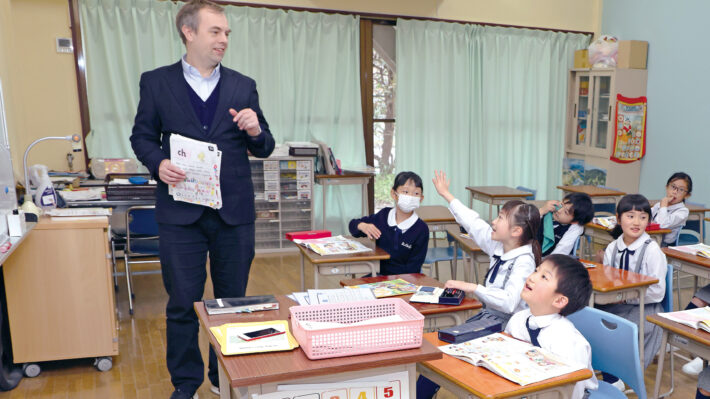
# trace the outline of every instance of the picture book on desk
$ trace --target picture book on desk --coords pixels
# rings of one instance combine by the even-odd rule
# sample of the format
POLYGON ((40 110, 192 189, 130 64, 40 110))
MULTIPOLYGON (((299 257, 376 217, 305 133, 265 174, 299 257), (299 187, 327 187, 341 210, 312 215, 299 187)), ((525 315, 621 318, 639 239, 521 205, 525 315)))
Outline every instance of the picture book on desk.
POLYGON ((338 236, 304 240, 300 239, 294 239, 293 242, 299 245, 301 245, 321 255, 341 255, 365 252, 370 252, 373 250, 357 241, 338 235, 338 236))
POLYGON ((248 313, 256 311, 275 310, 279 309, 279 303, 273 295, 264 295, 262 296, 250 296, 238 298, 221 298, 204 300, 205 307, 208 314, 211 315, 233 313, 248 313))
POLYGON ((669 247, 671 249, 682 252, 706 258, 710 258, 710 246, 700 243, 698 244, 681 246, 669 247))
POLYGON ((587 368, 583 365, 578 365, 559 358, 553 354, 529 343, 515 339, 499 333, 498 333, 457 344, 452 344, 439 347, 442 352, 477 366, 483 367, 504 378, 523 386, 587 368))
POLYGON ((710 332, 710 306, 680 311, 664 313, 658 313, 658 315, 665 318, 697 329, 701 329, 710 332))
POLYGON ((346 288, 354 289, 357 288, 366 288, 372 290, 372 291, 376 298, 380 298, 410 294, 415 292, 419 289, 417 285, 401 279, 396 279, 394 280, 390 280, 352 286, 346 286, 346 288))

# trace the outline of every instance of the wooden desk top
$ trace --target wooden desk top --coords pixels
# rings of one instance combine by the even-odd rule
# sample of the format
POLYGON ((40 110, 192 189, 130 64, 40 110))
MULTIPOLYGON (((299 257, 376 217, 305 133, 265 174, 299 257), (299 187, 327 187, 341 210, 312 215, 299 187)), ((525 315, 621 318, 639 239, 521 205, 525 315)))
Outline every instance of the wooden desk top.
POLYGON ((622 196, 627 194, 617 190, 602 188, 596 186, 590 185, 569 185, 567 186, 557 186, 557 188, 567 192, 572 192, 585 193, 592 197, 615 196, 622 196))
POLYGON ((76 217, 61 217, 41 216, 34 229, 39 230, 68 229, 83 229, 108 228, 108 216, 76 217))
POLYGON ((662 317, 656 314, 646 316, 646 319, 650 322, 670 331, 707 346, 710 346, 710 333, 700 329, 696 329, 673 321, 662 317))
POLYGON ((333 174, 314 174, 314 178, 318 180, 321 179, 340 179, 342 178, 347 179, 370 178, 374 176, 374 173, 356 172, 345 172, 341 175, 333 174))
POLYGON ((605 293, 620 290, 651 285, 660 282, 656 278, 632 272, 619 269, 583 259, 583 263, 589 263, 597 265, 593 268, 587 268, 593 287, 594 291, 605 293))
MULTIPOLYGON (((444 284, 437 280, 420 273, 408 274, 380 276, 341 280, 340 286, 351 286, 391 280, 394 280, 399 278, 417 285, 430 286, 443 288, 444 284)), ((482 304, 477 299, 465 297, 460 305, 446 305, 412 302, 408 302, 412 294, 397 296, 406 301, 423 315, 447 313, 477 309, 481 308, 482 304)))
MULTIPOLYGON (((585 225, 585 228, 590 228, 603 231, 610 232, 613 230, 611 229, 606 227, 595 223, 594 222, 590 222, 585 225)), ((661 235, 670 233, 672 231, 669 229, 658 229, 656 230, 646 231, 647 234, 652 235, 657 235, 661 234, 661 235)))
POLYGON ((348 238, 358 241, 368 247, 374 249, 370 252, 364 252, 351 254, 337 255, 329 255, 323 256, 318 254, 303 246, 293 243, 300 250, 301 254, 307 258, 312 264, 328 264, 335 263, 358 262, 375 261, 389 259, 390 255, 383 249, 376 246, 374 241, 372 241, 365 237, 361 238, 354 238, 348 235, 348 238))
MULTIPOLYGON (((478 367, 443 353, 443 359, 423 362, 424 366, 429 368, 464 389, 481 398, 507 398, 515 396, 529 395, 541 390, 578 382, 592 377, 592 371, 588 369, 580 370, 533 384, 522 386, 497 375, 482 367, 478 367)), ((437 339, 437 332, 423 334, 425 339, 437 347, 449 344, 437 339)))
POLYGON ((442 352, 425 340, 420 348, 363 355, 316 360, 309 360, 300 347, 290 351, 246 355, 228 356, 221 355, 219 343, 209 331, 210 327, 230 323, 281 320, 289 320, 289 307, 297 304, 285 296, 277 295, 280 306, 280 310, 241 314, 208 315, 202 302, 195 302, 194 307, 200 322, 208 331, 207 336, 217 355, 218 361, 223 365, 232 387, 245 386, 284 381, 351 371, 370 369, 380 367, 414 363, 442 358, 442 352))
POLYGON ((710 268, 710 259, 699 256, 686 253, 672 249, 673 248, 665 247, 667 248, 662 248, 662 250, 666 256, 677 259, 697 265, 704 266, 710 268))
POLYGON ((430 205, 428 206, 421 206, 415 211, 419 218, 427 224, 432 223, 457 223, 453 215, 447 207, 440 205, 430 205))
POLYGON ((511 187, 505 186, 467 186, 466 189, 472 192, 494 198, 501 197, 505 198, 508 197, 517 197, 524 198, 533 195, 532 193, 524 191, 519 190, 511 187))
POLYGON ((466 252, 482 252, 481 248, 477 245, 473 239, 462 236, 466 233, 461 233, 459 226, 447 226, 446 229, 448 236, 452 237, 462 248, 466 252))
MULTIPOLYGON (((694 204, 686 203, 685 205, 691 213, 704 213, 710 211, 710 208, 705 207, 694 204)), ((656 203, 660 202, 660 200, 649 200, 650 205, 653 207, 656 203)), ((706 218, 706 220, 710 220, 710 218, 706 218)))

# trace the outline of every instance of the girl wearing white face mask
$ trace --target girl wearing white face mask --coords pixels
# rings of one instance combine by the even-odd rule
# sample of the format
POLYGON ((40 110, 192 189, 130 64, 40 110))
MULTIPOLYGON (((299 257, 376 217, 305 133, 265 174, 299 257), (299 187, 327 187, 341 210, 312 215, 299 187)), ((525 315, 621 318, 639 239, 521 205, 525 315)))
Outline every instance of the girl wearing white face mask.
POLYGON ((426 255, 429 237, 428 226, 417 215, 415 211, 423 198, 421 177, 412 172, 401 172, 395 178, 391 193, 392 198, 395 203, 395 207, 385 207, 376 214, 357 219, 351 220, 349 227, 350 233, 355 237, 366 237, 376 240, 378 246, 390 254, 390 260, 380 261, 380 275, 386 275, 412 273, 420 273, 422 265, 426 255))

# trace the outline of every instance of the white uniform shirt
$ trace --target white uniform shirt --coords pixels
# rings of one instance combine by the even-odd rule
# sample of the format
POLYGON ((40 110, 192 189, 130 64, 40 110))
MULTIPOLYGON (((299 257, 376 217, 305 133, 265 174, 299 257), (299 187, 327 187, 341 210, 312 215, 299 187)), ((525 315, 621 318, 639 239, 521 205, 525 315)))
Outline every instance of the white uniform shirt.
POLYGON ((493 282, 489 282, 490 276, 486 278, 485 285, 478 284, 475 293, 479 300, 489 308, 508 314, 527 308, 527 304, 521 300, 520 295, 528 276, 533 273, 536 267, 534 256, 531 245, 527 244, 504 253, 503 243, 491 239, 492 227, 481 218, 478 213, 465 206, 459 200, 455 199, 448 206, 459 225, 463 226, 480 248, 490 256, 490 262, 489 269, 494 267, 495 261, 493 255, 501 256, 502 263, 493 282), (511 268, 510 275, 506 283, 505 278, 511 268))
MULTIPOLYGON (((665 296, 667 265, 667 260, 659 245, 645 232, 627 248, 636 252, 629 256, 629 271, 657 278, 660 282, 649 286, 646 292, 644 303, 648 304, 661 302, 665 296), (650 239, 651 241, 647 247, 640 268, 637 268, 638 258, 645 241, 650 239)), ((604 265, 620 268, 622 253, 627 247, 623 240, 623 234, 616 240, 611 242, 607 247, 604 256, 604 265), (615 264, 610 264, 615 246, 616 244, 617 250, 615 264)), ((638 299, 626 301, 631 304, 639 304, 638 299)))
POLYGON ((183 74, 187 82, 190 86, 201 99, 205 101, 209 98, 219 81, 220 75, 220 64, 218 64, 209 76, 204 78, 196 68, 187 63, 184 55, 182 58, 182 64, 183 74))
POLYGON ((675 245, 676 239, 680 231, 687 221, 689 214, 689 210, 683 202, 682 202, 662 208, 660 206, 660 202, 658 202, 651 209, 653 217, 652 221, 659 223, 661 228, 673 230, 663 237, 663 242, 671 245, 675 245))
MULTIPOLYGON (((563 359, 584 366, 593 371, 591 363, 592 359, 591 347, 584 337, 567 318, 555 313, 548 315, 530 317, 530 329, 538 328, 542 329, 537 337, 541 348, 559 356, 563 359)), ((531 314, 529 309, 515 313, 507 324, 505 332, 518 339, 530 342, 530 336, 526 327, 526 321, 531 314)), ((583 398, 585 389, 594 390, 598 389, 598 381, 594 375, 589 379, 576 383, 571 398, 576 399, 583 398)))
POLYGON ((574 247, 576 240, 583 234, 584 230, 584 226, 579 225, 578 223, 570 224, 568 229, 557 243, 554 249, 550 254, 557 254, 570 255, 574 247))

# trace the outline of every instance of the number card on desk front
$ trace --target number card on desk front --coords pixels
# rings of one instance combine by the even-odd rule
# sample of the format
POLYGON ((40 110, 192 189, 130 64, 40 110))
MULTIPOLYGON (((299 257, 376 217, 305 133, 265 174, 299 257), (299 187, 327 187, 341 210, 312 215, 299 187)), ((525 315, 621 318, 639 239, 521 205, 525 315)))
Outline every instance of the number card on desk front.
POLYGON ((369 377, 337 383, 278 385, 279 392, 252 395, 252 399, 405 399, 409 398, 409 384, 407 372, 397 372, 374 377, 369 377))

